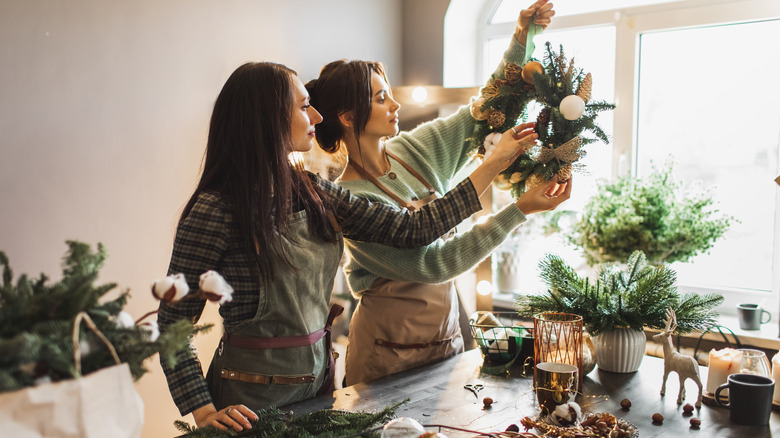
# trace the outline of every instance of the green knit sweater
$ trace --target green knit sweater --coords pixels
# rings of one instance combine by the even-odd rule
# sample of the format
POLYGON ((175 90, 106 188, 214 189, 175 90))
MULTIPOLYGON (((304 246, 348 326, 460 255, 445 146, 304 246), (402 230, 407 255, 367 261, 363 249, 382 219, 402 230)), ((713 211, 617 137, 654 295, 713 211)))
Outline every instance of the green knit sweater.
MULTIPOLYGON (((494 249, 504 241, 508 233, 527 219, 513 202, 483 223, 476 225, 469 231, 446 240, 440 239, 429 246, 405 250, 399 250, 383 245, 344 240, 351 258, 345 269, 353 296, 358 297, 367 291, 376 279, 385 278, 393 280, 432 283, 441 283, 468 271, 489 255, 494 249)), ((387 141, 386 148, 421 174, 436 190, 439 197, 460 181, 452 181, 457 173, 472 160, 467 153, 468 144, 465 139, 473 132, 474 122, 468 105, 462 107, 453 115, 423 124, 409 132, 405 132, 387 141)), ((390 158, 391 168, 388 174, 378 178, 381 183, 400 198, 408 200, 426 198, 427 189, 398 162, 390 158)), ((379 202, 396 205, 395 201, 370 181, 364 180, 351 180, 338 182, 354 194, 379 202)), ((503 78, 504 65, 508 62, 521 63, 525 52, 524 47, 511 38, 511 43, 493 77, 503 78)))

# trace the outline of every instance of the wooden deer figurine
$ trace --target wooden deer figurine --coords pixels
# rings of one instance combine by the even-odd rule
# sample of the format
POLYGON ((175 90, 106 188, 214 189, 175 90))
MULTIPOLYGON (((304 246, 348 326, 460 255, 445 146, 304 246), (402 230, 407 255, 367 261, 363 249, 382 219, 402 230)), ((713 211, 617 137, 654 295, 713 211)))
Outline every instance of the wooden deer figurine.
POLYGON ((674 348, 672 341, 672 334, 677 328, 676 314, 670 307, 666 312, 666 326, 664 330, 658 334, 654 335, 653 339, 660 341, 663 345, 664 361, 664 372, 663 381, 660 394, 664 395, 666 391, 666 383, 668 376, 671 371, 676 371, 679 377, 680 386, 677 403, 681 405, 685 397, 685 380, 690 378, 697 384, 699 391, 698 397, 695 406, 700 408, 702 401, 702 384, 700 379, 698 362, 693 357, 678 353, 674 348))

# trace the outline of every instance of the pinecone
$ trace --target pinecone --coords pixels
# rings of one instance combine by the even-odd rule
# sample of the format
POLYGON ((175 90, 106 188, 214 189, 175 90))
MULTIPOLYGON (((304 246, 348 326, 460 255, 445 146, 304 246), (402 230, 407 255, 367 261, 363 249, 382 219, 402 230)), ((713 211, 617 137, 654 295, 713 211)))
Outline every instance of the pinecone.
POLYGON ((574 65, 574 58, 572 58, 569 63, 569 65, 567 71, 565 75, 565 78, 572 78, 573 71, 574 65))
POLYGON ((565 164, 560 167, 560 168, 557 173, 557 178, 559 183, 562 183, 569 180, 571 178, 572 174, 572 165, 570 164, 565 164))
POLYGON ((494 128, 498 128, 504 125, 506 118, 505 114, 503 112, 493 109, 488 112, 487 123, 494 128))
POLYGON ((511 85, 516 84, 522 80, 521 71, 522 73, 522 67, 515 63, 510 62, 506 66, 504 72, 507 82, 511 85))
POLYGON ((498 96, 500 87, 495 81, 491 81, 483 87, 481 91, 481 94, 484 98, 489 99, 498 96))
POLYGON ((575 94, 581 98, 587 103, 591 99, 592 81, 592 77, 591 73, 587 73, 587 74, 578 87, 575 94))
POLYGON ((549 107, 544 107, 540 112, 537 117, 536 124, 534 130, 541 138, 541 133, 547 133, 549 122, 550 124, 551 108, 549 107))

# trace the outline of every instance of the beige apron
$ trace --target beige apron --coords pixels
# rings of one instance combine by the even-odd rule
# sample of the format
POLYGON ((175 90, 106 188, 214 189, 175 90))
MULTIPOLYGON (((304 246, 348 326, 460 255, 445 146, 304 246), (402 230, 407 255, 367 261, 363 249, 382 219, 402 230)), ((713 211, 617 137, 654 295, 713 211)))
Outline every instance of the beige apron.
MULTIPOLYGON (((350 320, 348 345, 346 355, 346 384, 351 385, 369 381, 451 356, 464 350, 459 321, 458 299, 453 281, 437 284, 398 281, 380 278, 362 295, 350 320)), ((356 165, 357 170, 406 208, 412 210, 436 198, 435 190, 416 172, 395 156, 387 153, 425 185, 431 195, 420 201, 403 201, 356 165)))

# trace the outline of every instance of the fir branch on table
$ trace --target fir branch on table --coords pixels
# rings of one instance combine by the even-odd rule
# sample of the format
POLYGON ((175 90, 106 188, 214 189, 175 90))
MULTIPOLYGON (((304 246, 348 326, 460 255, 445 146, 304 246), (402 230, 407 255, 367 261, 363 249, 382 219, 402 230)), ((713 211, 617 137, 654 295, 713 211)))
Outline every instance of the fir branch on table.
MULTIPOLYGON (((158 352, 164 361, 175 362, 176 353, 186 347, 188 339, 198 331, 206 330, 211 326, 194 326, 188 321, 179 321, 153 342, 149 337, 149 332, 137 326, 124 327, 117 324, 117 318, 130 296, 127 290, 120 292, 116 298, 100 302, 117 285, 113 283, 95 285, 99 272, 107 256, 105 246, 97 244, 97 252, 93 252, 87 244, 75 241, 67 241, 68 251, 63 259, 62 280, 50 285, 45 273, 34 279, 22 274, 15 282, 7 255, 0 250, 0 262, 3 266, 3 282, 0 286, 0 392, 14 390, 44 382, 74 378, 78 375, 74 361, 73 333, 76 316, 84 311, 116 350, 121 361, 128 364, 132 375, 137 380, 147 371, 143 361, 158 352)), ((79 333, 82 375, 117 364, 108 350, 91 330, 82 325, 79 333)))
POLYGON ((180 420, 174 423, 177 429, 185 434, 176 438, 230 438, 234 437, 251 438, 286 438, 290 437, 303 438, 317 437, 326 438, 341 438, 359 434, 366 437, 376 437, 380 436, 373 428, 390 420, 401 405, 409 401, 408 398, 402 401, 386 407, 378 412, 353 412, 330 409, 325 409, 299 415, 273 407, 257 410, 259 420, 252 422, 252 428, 238 433, 232 429, 222 430, 212 427, 206 427, 198 428, 180 420))
POLYGON ((614 266, 604 266, 595 282, 579 276, 574 269, 558 256, 549 254, 539 263, 540 275, 549 289, 542 294, 522 296, 516 300, 516 310, 520 316, 529 317, 542 312, 559 312, 576 314, 582 316, 585 329, 593 336, 622 327, 638 330, 646 328, 663 329, 666 309, 671 307, 677 316, 679 334, 705 330, 715 324, 718 315, 715 309, 724 300, 720 294, 678 294, 676 288, 676 273, 667 266, 650 266, 642 251, 634 251, 624 269, 614 266))

